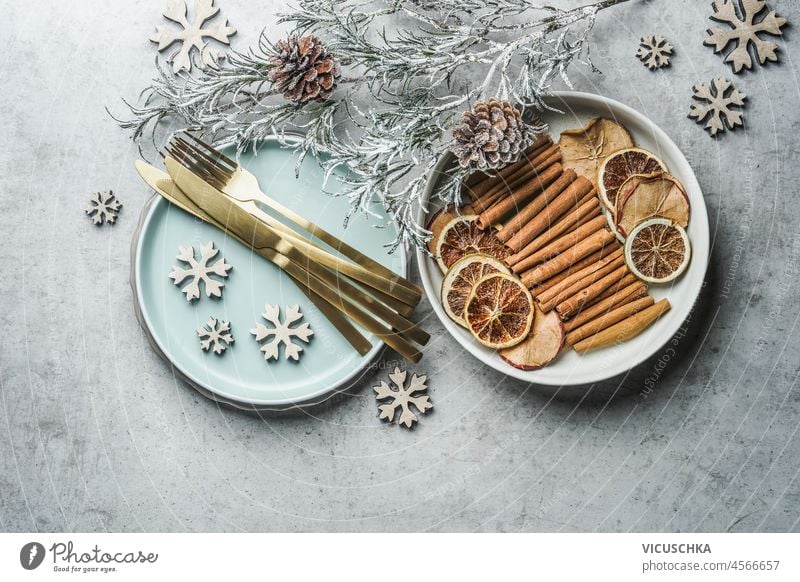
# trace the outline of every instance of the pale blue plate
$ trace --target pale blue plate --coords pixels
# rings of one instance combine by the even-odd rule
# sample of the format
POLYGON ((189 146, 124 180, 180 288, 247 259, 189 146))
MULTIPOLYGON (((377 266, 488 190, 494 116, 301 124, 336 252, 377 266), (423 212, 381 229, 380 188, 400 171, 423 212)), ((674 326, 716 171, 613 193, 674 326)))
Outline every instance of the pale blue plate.
MULTIPOLYGON (((316 403, 352 384, 378 355, 383 345, 373 336, 364 331, 375 347, 367 354, 361 357, 281 270, 215 228, 158 198, 145 209, 133 246, 132 282, 140 320, 151 341, 183 378, 206 395, 221 401, 248 407, 281 409, 316 403), (285 305, 299 304, 314 333, 297 362, 284 359, 282 346, 280 360, 266 362, 250 330, 259 322, 266 303, 285 305), (174 265, 184 266, 176 258, 179 246, 192 245, 199 254, 199 244, 213 241, 228 264, 233 265, 220 299, 208 298, 203 291, 200 299, 189 303, 181 291, 168 276, 174 265), (235 342, 222 356, 202 351, 196 331, 210 316, 230 321, 235 342)), ((322 193, 323 174, 316 161, 309 157, 303 162, 299 178, 295 178, 296 155, 273 140, 262 144, 257 155, 243 154, 239 162, 256 175, 263 191, 396 272, 406 276, 407 263, 402 248, 390 255, 385 246, 396 238, 396 228, 386 226, 386 214, 377 202, 372 209, 380 217, 354 216, 345 230, 342 223, 348 209, 348 200, 322 193)), ((333 178, 327 188, 337 187, 333 178)))

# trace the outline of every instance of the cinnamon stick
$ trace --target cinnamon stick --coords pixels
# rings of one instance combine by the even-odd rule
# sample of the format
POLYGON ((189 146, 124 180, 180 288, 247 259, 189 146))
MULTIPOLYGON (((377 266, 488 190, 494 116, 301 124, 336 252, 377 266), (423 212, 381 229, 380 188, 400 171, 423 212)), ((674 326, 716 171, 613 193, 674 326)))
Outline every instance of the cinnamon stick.
POLYGON ((543 191, 561 175, 562 171, 562 165, 557 163, 551 166, 523 185, 519 188, 515 189, 508 195, 501 199, 479 215, 478 224, 481 228, 487 228, 495 223, 515 208, 520 206, 533 196, 543 191))
POLYGON ((608 229, 601 229, 558 256, 529 270, 522 275, 522 281, 529 288, 559 273, 574 264, 581 259, 601 249, 617 237, 608 229))
POLYGON ((594 299, 605 291, 612 285, 621 279, 628 271, 627 265, 622 265, 608 274, 579 291, 574 295, 558 304, 555 308, 564 321, 576 313, 580 311, 585 304, 594 299))
POLYGON ((601 214, 600 202, 593 189, 579 201, 575 208, 564 215, 551 227, 547 229, 518 252, 507 259, 508 265, 514 265, 541 248, 546 244, 568 231, 578 227, 601 214))
POLYGON ((594 303, 590 306, 585 308, 578 314, 564 324, 565 331, 570 332, 619 307, 637 299, 646 294, 647 288, 643 282, 636 282, 618 289, 612 289, 616 292, 594 303))
POLYGON ((662 300, 624 320, 608 327, 589 337, 576 343, 572 346, 575 351, 582 353, 609 345, 620 343, 634 337, 643 331, 670 309, 671 305, 667 299, 662 300))
POLYGON ((534 143, 525 150, 518 161, 505 167, 494 175, 487 175, 487 180, 482 180, 476 183, 470 188, 469 193, 473 200, 479 199, 491 190, 495 189, 499 185, 506 185, 511 177, 521 169, 526 167, 534 162, 535 158, 545 151, 552 147, 552 141, 549 135, 545 134, 541 134, 534 143))
POLYGON ((642 298, 634 300, 616 308, 567 334, 566 339, 566 345, 571 346, 617 323, 634 315, 640 311, 654 304, 654 300, 652 296, 648 295, 642 298))
POLYGON ((504 242, 509 239, 538 213, 542 207, 553 200, 567 188, 577 179, 577 175, 575 171, 571 169, 565 169, 563 173, 538 196, 524 208, 517 213, 514 217, 510 219, 498 233, 498 237, 504 242))
POLYGON ((542 293, 562 281, 576 272, 586 267, 595 263, 603 257, 605 249, 601 249, 574 264, 569 268, 548 279, 537 284, 534 289, 535 293, 542 293))
POLYGON ((616 269, 624 263, 623 251, 620 247, 600 260, 574 273, 556 285, 545 291, 536 294, 536 299, 543 311, 547 312, 566 299, 571 297, 595 281, 616 269))
POLYGON ((578 176, 566 189, 553 199, 547 200, 541 196, 536 198, 525 208, 520 212, 519 221, 516 221, 513 227, 519 226, 519 230, 515 231, 510 227, 505 228, 497 235, 516 253, 548 228, 570 208, 573 207, 593 189, 592 183, 583 176, 578 176))
POLYGON ((476 200, 478 207, 485 210, 493 203, 507 195, 510 192, 522 186, 546 170, 547 168, 561 160, 561 153, 557 146, 550 145, 534 158, 528 161, 524 166, 508 177, 495 181, 493 186, 476 200))
MULTIPOLYGON (((638 278, 630 272, 621 279, 603 293, 597 297, 592 301, 587 303, 584 307, 585 308, 591 307, 596 303, 604 300, 614 295, 619 291, 624 288, 634 284, 640 282, 638 278)), ((645 289, 648 287, 643 283, 645 289)))
POLYGON ((540 263, 550 259, 556 256, 602 228, 607 224, 604 216, 599 215, 573 231, 557 239, 538 251, 527 257, 518 264, 518 268, 524 271, 540 263))

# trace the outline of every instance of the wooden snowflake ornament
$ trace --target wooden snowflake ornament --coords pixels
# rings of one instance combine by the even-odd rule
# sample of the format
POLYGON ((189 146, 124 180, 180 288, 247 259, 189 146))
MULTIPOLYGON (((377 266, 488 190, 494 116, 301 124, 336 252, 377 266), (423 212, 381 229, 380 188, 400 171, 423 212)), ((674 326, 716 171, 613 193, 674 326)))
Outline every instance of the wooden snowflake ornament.
POLYGON ((389 378, 397 389, 395 390, 384 381, 381 381, 380 385, 373 387, 376 393, 376 401, 391 399, 390 403, 379 405, 379 419, 395 423, 410 429, 415 421, 419 421, 417 416, 409 407, 413 405, 422 415, 433 407, 427 394, 414 395, 427 391, 426 376, 413 375, 407 388, 405 384, 408 371, 402 371, 396 367, 393 373, 389 374, 389 378), (400 416, 395 420, 396 413, 399 408, 400 416))
POLYGON ((181 261, 190 265, 188 269, 173 266, 173 271, 169 273, 169 277, 173 280, 175 285, 180 285, 184 279, 191 278, 188 284, 181 290, 186 296, 187 301, 192 301, 200 297, 200 282, 204 284, 207 297, 221 297, 223 282, 211 278, 211 274, 224 278, 228 278, 228 273, 233 267, 221 258, 209 266, 209 261, 215 257, 219 251, 214 248, 213 241, 200 246, 200 260, 195 259, 195 252, 193 246, 179 247, 180 254, 176 257, 181 261))
POLYGON ((660 68, 668 66, 673 50, 673 46, 660 35, 655 35, 651 36, 645 36, 641 38, 639 48, 636 55, 651 71, 660 68))
POLYGON ((269 328, 260 323, 256 323, 256 327, 249 332, 255 336, 255 340, 260 343, 264 340, 271 337, 272 339, 262 345, 261 350, 264 354, 265 361, 275 360, 279 359, 279 349, 282 342, 285 346, 285 359, 298 360, 303 351, 303 347, 293 342, 295 338, 307 343, 314 334, 307 322, 295 328, 291 326, 303 317, 298 305, 287 306, 284 321, 280 321, 280 306, 267 304, 262 317, 275 327, 269 328))
POLYGON ((187 5, 185 0, 168 0, 167 7, 163 13, 164 17, 181 25, 182 31, 161 25, 149 39, 158 44, 158 51, 163 51, 177 41, 181 43, 180 48, 168 58, 174 72, 190 71, 192 67, 192 50, 197 49, 200 61, 195 63, 202 71, 205 67, 218 68, 218 61, 225 58, 224 53, 205 43, 205 38, 210 38, 226 45, 230 44, 229 37, 236 33, 236 29, 229 26, 226 20, 203 29, 204 23, 219 13, 219 8, 213 5, 214 0, 194 0, 194 20, 190 23, 187 18, 187 5))
POLYGON ((712 28, 707 30, 708 36, 703 44, 714 47, 714 53, 722 53, 729 44, 734 43, 734 48, 727 55, 723 62, 730 63, 735 73, 739 73, 743 69, 752 69, 753 65, 750 48, 752 44, 754 54, 762 66, 768 61, 777 61, 778 44, 765 40, 760 35, 782 36, 781 27, 787 23, 786 19, 779 17, 768 6, 766 0, 715 0, 712 4, 714 13, 710 18, 715 21, 728 24, 730 28, 712 28))
POLYGON ((122 207, 122 205, 115 197, 111 190, 104 192, 96 192, 91 195, 88 206, 85 210, 86 214, 92 219, 93 224, 100 226, 105 223, 114 224, 118 214, 122 207))
POLYGON ((697 123, 702 123, 708 119, 705 127, 713 137, 720 131, 731 130, 743 125, 742 113, 738 108, 744 105, 746 95, 737 90, 729 80, 722 78, 712 80, 709 84, 701 84, 693 86, 694 98, 698 102, 691 105, 689 118, 695 119, 697 123))
POLYGON ((211 348, 215 354, 220 355, 235 341, 231 333, 231 327, 229 322, 224 320, 219 320, 210 315, 206 324, 197 329, 197 333, 201 340, 200 343, 202 350, 208 352, 211 348))

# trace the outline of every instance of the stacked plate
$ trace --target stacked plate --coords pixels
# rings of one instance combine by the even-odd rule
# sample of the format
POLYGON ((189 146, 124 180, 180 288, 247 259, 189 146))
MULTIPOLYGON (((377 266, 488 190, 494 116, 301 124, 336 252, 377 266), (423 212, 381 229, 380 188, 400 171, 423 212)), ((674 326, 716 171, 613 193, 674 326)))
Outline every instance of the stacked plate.
MULTIPOLYGON (((175 207, 157 195, 144 207, 132 244, 131 280, 137 317, 155 351, 171 364, 176 374, 205 396, 224 404, 247 410, 282 410, 316 404, 354 384, 378 356, 383 344, 365 330, 361 330, 374 346, 364 357, 359 355, 301 291, 280 269, 217 229, 175 207), (251 331, 261 319, 265 304, 299 305, 314 334, 298 361, 281 359, 266 362, 251 331), (226 262, 233 266, 219 300, 204 296, 190 303, 168 276, 174 265, 180 265, 176 258, 179 246, 199 246, 212 240, 226 262), (202 351, 196 330, 211 316, 231 322, 235 343, 221 355, 202 351)), ((345 230, 342 220, 348 210, 348 200, 323 193, 323 174, 316 160, 308 156, 296 177, 297 156, 274 139, 262 143, 257 154, 241 154, 239 163, 254 173, 266 193, 399 274, 407 276, 407 260, 402 248, 391 254, 386 247, 398 234, 379 203, 370 208, 377 216, 354 216, 345 230)), ((335 192, 335 175, 326 188, 335 192)))

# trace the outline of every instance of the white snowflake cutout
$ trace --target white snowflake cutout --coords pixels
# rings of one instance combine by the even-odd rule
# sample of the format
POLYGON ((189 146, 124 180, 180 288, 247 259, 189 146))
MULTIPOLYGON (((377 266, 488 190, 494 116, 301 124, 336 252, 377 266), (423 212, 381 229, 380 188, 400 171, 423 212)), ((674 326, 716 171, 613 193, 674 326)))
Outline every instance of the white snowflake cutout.
POLYGON ((425 375, 421 376, 413 375, 406 389, 405 384, 408 371, 401 371, 397 366, 392 374, 388 374, 397 391, 384 381, 381 381, 380 385, 372 387, 376 393, 376 401, 391 399, 391 402, 379 406, 379 419, 393 422, 397 412, 399 408, 401 412, 396 422, 400 425, 410 429, 413 423, 418 421, 418 416, 409 408, 412 404, 422 415, 433 407, 427 394, 414 395, 427 390, 425 375))
POLYGON ((219 320, 210 315, 206 324, 197 329, 197 334, 201 339, 200 344, 203 351, 209 351, 211 348, 215 354, 220 355, 235 341, 231 333, 231 327, 229 322, 224 320, 219 320))
POLYGON ((85 210, 86 214, 92 218, 93 224, 99 226, 106 222, 110 224, 114 224, 118 214, 122 207, 122 205, 115 197, 111 190, 104 192, 96 192, 91 195, 88 206, 85 210))
POLYGON ((176 257, 181 261, 189 264, 190 268, 186 269, 175 266, 168 276, 173 280, 175 285, 180 285, 184 279, 191 276, 191 281, 181 290, 186 296, 187 301, 191 301, 200 297, 200 281, 204 283, 207 297, 220 297, 224 283, 211 278, 211 274, 226 278, 232 267, 221 258, 212 265, 207 264, 220 252, 214 246, 213 241, 200 246, 200 259, 196 260, 194 256, 195 252, 193 246, 179 247, 180 254, 176 257))
POLYGON ((156 33, 151 36, 150 40, 158 43, 158 51, 162 51, 178 40, 182 43, 180 49, 171 55, 168 60, 172 65, 173 72, 177 73, 182 70, 190 71, 192 67, 191 51, 196 48, 199 52, 200 60, 196 65, 202 70, 206 67, 218 68, 218 61, 224 58, 224 53, 210 46, 205 42, 204 37, 212 38, 226 45, 230 44, 229 37, 236 33, 236 29, 228 25, 228 20, 210 26, 204 29, 203 24, 219 12, 219 8, 213 5, 213 0, 194 0, 195 15, 193 23, 189 23, 187 19, 187 6, 185 0, 168 0, 167 7, 163 13, 164 17, 181 25, 183 30, 162 26, 157 27, 156 33))
POLYGON ((643 36, 640 41, 640 47, 635 55, 651 70, 668 66, 670 57, 673 51, 673 46, 660 35, 655 35, 651 36, 643 36))
POLYGON ((695 119, 697 123, 702 123, 708 119, 705 127, 713 137, 720 131, 731 130, 743 125, 742 111, 733 108, 743 106, 746 95, 736 89, 729 80, 722 78, 712 80, 709 84, 701 84, 693 86, 694 98, 700 103, 692 103, 689 118, 695 119))
POLYGON ((300 344, 293 343, 292 339, 296 338, 307 344, 314 333, 307 322, 295 328, 291 326, 303 317, 298 305, 287 306, 284 321, 280 322, 280 306, 266 304, 262 317, 274 325, 271 329, 260 323, 256 323, 256 327, 249 332, 255 336, 255 340, 260 343, 264 340, 272 337, 273 339, 262 345, 261 350, 264 354, 265 361, 275 360, 279 359, 279 347, 282 342, 285 346, 285 359, 298 360, 303 348, 300 344))

